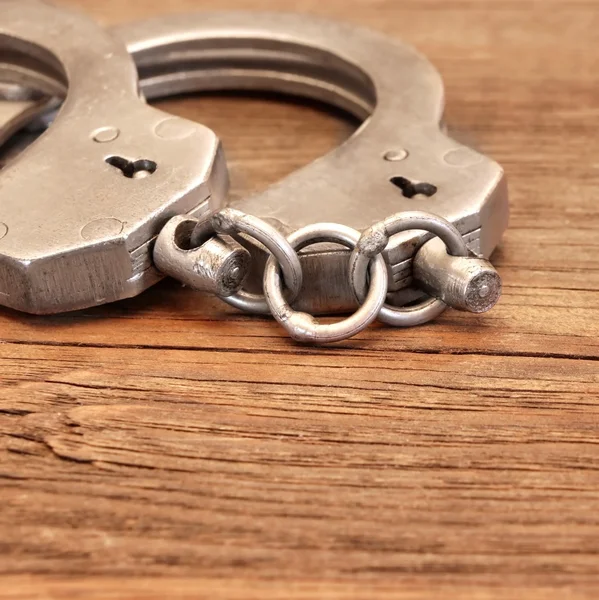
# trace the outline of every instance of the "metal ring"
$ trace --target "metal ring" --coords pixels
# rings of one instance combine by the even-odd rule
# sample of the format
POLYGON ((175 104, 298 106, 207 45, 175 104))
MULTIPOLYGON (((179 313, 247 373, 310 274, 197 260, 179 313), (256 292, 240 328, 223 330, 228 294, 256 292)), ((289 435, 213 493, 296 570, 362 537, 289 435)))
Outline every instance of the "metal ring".
MULTIPOLYGON (((359 302, 365 297, 367 281, 366 275, 369 262, 374 256, 380 256, 388 245, 390 237, 404 231, 413 230, 425 230, 439 237, 445 244, 449 253, 454 256, 469 256, 468 248, 457 228, 448 221, 436 215, 419 211, 408 211, 393 215, 364 231, 350 258, 350 281, 359 302)), ((430 298, 413 306, 407 307, 396 307, 385 303, 379 314, 379 320, 389 325, 407 327, 425 323, 439 316, 447 307, 443 301, 435 298, 430 298)))
MULTIPOLYGON (((281 266, 290 303, 296 298, 301 289, 303 277, 300 261, 295 251, 285 237, 273 227, 264 221, 235 209, 227 208, 217 212, 212 216, 211 225, 216 232, 228 235, 233 235, 239 233, 245 233, 264 245, 281 266)), ((264 295, 251 293, 244 290, 226 297, 218 296, 224 301, 237 308, 250 313, 259 314, 270 314, 270 308, 264 295)))
MULTIPOLYGON (((274 317, 290 334, 296 341, 315 343, 328 343, 342 340, 354 336, 375 320, 385 300, 388 286, 388 271, 383 257, 379 254, 370 261, 370 286, 363 303, 354 314, 340 322, 329 324, 320 324, 311 314, 294 311, 282 294, 280 270, 273 257, 269 257, 264 274, 264 290, 266 300, 274 317)), ((359 231, 343 225, 328 223, 321 223, 304 227, 296 231, 286 239, 296 252, 309 245, 322 242, 338 243, 351 249, 356 247, 360 238, 359 231)))

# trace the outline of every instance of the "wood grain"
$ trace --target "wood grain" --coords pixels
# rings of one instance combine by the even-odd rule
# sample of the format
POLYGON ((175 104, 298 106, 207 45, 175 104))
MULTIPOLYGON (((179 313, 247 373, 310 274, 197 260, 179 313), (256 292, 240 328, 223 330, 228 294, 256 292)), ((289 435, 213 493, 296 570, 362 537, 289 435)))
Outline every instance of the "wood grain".
MULTIPOLYGON (((431 325, 403 331, 376 326, 350 341, 321 350, 296 345, 270 320, 245 316, 216 301, 166 281, 135 300, 65 316, 37 318, 0 310, 0 598, 287 598, 291 599, 408 598, 596 598, 599 594, 599 181, 599 55, 597 44, 599 13, 596 0, 296 0, 221 0, 217 8, 294 9, 357 22, 413 43, 437 65, 447 84, 447 120, 453 134, 498 159, 510 176, 512 223, 494 259, 505 281, 505 295, 496 309, 481 317, 450 311, 431 325)), ((223 138, 233 170, 233 193, 240 195, 262 188, 332 148, 356 126, 312 105, 229 96, 173 99, 161 106, 212 126, 223 138)), ((206 0, 103 0, 61 0, 109 23, 172 12, 216 8, 206 0)))

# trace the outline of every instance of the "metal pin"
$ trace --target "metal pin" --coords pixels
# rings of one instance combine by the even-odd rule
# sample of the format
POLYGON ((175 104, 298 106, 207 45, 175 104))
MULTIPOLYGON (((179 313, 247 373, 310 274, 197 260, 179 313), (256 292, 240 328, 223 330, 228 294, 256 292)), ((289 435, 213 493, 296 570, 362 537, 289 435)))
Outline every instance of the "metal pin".
POLYGON ((452 256, 447 253, 446 245, 438 238, 434 238, 423 245, 414 257, 413 264, 413 274, 419 285, 430 294, 442 300, 451 307, 475 313, 481 313, 490 310, 497 302, 501 294, 502 285, 500 276, 489 261, 474 256, 464 257, 452 256))
POLYGON ((242 286, 249 272, 250 262, 250 253, 231 238, 224 241, 213 235, 197 247, 188 247, 192 232, 198 221, 180 215, 172 219, 165 225, 157 239, 154 251, 155 264, 162 272, 175 278, 194 289, 226 297, 236 293, 242 286))

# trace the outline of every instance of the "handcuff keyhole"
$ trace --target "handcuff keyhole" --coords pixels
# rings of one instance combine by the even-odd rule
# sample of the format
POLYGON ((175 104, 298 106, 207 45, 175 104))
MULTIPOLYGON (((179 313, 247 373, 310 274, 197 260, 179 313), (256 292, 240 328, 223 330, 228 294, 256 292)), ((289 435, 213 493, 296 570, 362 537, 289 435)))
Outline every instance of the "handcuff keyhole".
POLYGON ((438 188, 432 184, 424 182, 415 183, 406 178, 399 176, 391 178, 390 182, 400 189, 406 198, 412 198, 417 195, 423 195, 428 197, 432 197, 437 192, 438 188))
POLYGON ((135 179, 140 179, 153 174, 157 168, 157 164, 153 161, 146 159, 131 161, 125 158, 117 156, 107 157, 105 162, 114 167, 120 170, 125 177, 135 179))

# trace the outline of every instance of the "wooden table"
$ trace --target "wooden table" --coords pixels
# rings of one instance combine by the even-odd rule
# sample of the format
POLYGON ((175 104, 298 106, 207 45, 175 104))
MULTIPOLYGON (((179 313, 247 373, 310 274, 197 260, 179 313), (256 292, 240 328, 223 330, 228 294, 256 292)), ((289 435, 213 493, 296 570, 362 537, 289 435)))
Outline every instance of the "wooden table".
MULTIPOLYGON (((258 599, 407 598, 595 598, 599 597, 599 97, 598 6, 596 0, 296 0, 294 9, 353 21, 405 39, 426 54, 445 76, 448 103, 447 120, 453 134, 499 160, 510 176, 512 224, 494 260, 505 281, 504 297, 493 312, 480 316, 449 311, 431 325, 402 331, 376 326, 351 341, 322 349, 296 346, 273 321, 243 315, 214 300, 167 281, 137 299, 64 317, 36 318, 0 310, 0 546, 1 598, 254 598, 258 599)), ((231 162, 235 195, 259 189, 330 150, 356 126, 310 105, 230 96, 181 99, 160 104, 168 110, 206 123, 222 136, 231 162)), ((62 0, 108 23, 171 12, 216 7, 206 0, 62 0)), ((284 0, 221 0, 217 8, 292 9, 284 0)))

